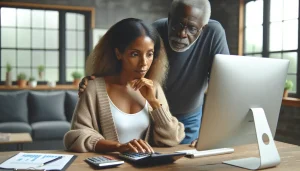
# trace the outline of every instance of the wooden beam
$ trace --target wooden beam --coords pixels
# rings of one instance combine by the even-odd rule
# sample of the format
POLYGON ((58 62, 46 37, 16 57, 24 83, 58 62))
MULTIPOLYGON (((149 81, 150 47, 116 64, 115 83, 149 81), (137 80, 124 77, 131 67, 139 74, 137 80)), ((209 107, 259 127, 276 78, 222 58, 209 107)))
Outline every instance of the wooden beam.
POLYGON ((244 39, 244 19, 245 5, 244 0, 240 0, 239 9, 239 29, 238 44, 238 55, 243 55, 244 39))
POLYGON ((51 9, 62 10, 73 10, 82 11, 91 12, 91 27, 92 29, 95 28, 95 8, 91 7, 81 6, 74 6, 58 5, 40 4, 31 3, 15 2, 0 2, 0 6, 20 7, 35 8, 51 9))

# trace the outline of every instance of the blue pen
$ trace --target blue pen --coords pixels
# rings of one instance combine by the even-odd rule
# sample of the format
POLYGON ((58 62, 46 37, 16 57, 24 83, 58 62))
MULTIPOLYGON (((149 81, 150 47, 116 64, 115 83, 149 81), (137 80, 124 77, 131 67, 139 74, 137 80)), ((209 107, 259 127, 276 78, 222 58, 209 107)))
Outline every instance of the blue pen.
POLYGON ((41 167, 45 165, 53 162, 58 160, 62 158, 64 156, 60 156, 56 158, 55 158, 40 165, 38 166, 41 167))

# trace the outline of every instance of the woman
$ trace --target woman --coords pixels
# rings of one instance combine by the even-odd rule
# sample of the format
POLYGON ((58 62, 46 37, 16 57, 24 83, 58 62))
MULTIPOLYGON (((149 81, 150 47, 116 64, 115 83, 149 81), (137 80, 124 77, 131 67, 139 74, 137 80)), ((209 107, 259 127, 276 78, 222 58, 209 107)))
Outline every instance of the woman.
POLYGON ((71 130, 67 132, 64 138, 64 144, 68 150, 79 152, 86 152, 90 151, 99 152, 153 152, 152 147, 148 144, 159 146, 173 146, 179 144, 184 137, 184 127, 169 111, 166 99, 161 87, 165 79, 167 71, 167 59, 160 38, 155 29, 145 25, 140 19, 130 19, 122 20, 110 28, 94 49, 89 58, 86 68, 89 73, 102 76, 90 81, 83 94, 82 94, 74 112, 71 130))

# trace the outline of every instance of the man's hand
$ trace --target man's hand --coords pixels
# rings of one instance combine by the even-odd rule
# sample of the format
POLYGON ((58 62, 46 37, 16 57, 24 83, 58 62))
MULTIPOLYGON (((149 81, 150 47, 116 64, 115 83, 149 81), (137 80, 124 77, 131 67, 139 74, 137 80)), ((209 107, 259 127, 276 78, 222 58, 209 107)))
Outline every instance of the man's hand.
POLYGON ((190 145, 188 146, 192 147, 196 147, 197 143, 197 139, 193 141, 192 141, 190 145))
POLYGON ((90 80, 94 80, 96 78, 93 74, 92 76, 87 76, 82 79, 79 85, 78 94, 79 98, 81 95, 85 90, 88 84, 89 79, 90 80))
POLYGON ((121 153, 126 152, 144 153, 154 153, 154 151, 150 145, 145 141, 141 139, 138 140, 134 139, 127 143, 123 144, 119 144, 117 147, 117 151, 121 153))

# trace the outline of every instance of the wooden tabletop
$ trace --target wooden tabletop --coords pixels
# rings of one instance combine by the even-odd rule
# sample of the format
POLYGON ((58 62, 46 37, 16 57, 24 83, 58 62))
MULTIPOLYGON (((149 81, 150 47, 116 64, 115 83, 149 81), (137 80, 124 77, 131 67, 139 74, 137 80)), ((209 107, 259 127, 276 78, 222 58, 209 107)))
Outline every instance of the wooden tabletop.
MULTIPOLYGON (((105 169, 111 171, 124 170, 128 171, 141 170, 158 171, 162 170, 177 171, 205 171, 233 171, 246 170, 228 165, 222 164, 222 161, 241 158, 250 157, 258 157, 257 145, 251 144, 251 145, 239 146, 235 148, 235 153, 215 156, 200 158, 196 158, 192 159, 188 158, 182 158, 178 160, 174 163, 165 165, 148 167, 138 167, 127 163, 115 168, 105 169)), ((275 142, 281 157, 281 164, 274 168, 266 169, 268 171, 287 171, 300 170, 300 147, 293 145, 279 142, 275 142)), ((97 156, 102 155, 95 153, 71 153, 63 151, 29 151, 32 152, 53 153, 64 154, 73 154, 78 156, 76 159, 66 171, 89 171, 93 170, 88 164, 83 161, 88 157, 97 156)), ((165 153, 163 152, 169 153, 181 150, 192 149, 186 145, 180 145, 175 147, 169 148, 155 148, 154 147, 155 151, 165 153)), ((1 162, 7 159, 19 152, 0 152, 0 162, 1 162)), ((117 157, 117 153, 110 153, 109 156, 117 157)))
POLYGON ((9 141, 0 141, 0 144, 8 144, 23 143, 28 143, 32 142, 32 138, 30 134, 28 133, 6 133, 4 134, 9 134, 9 141))

